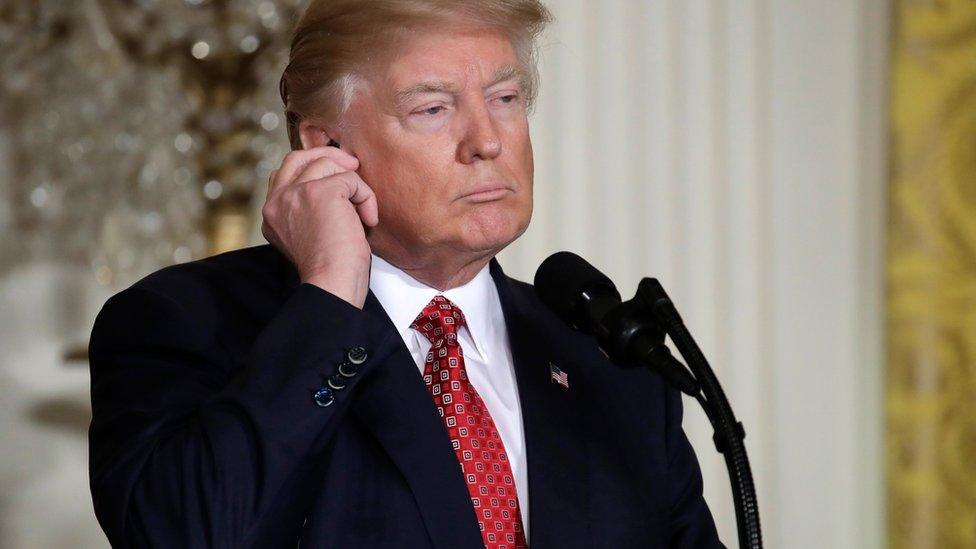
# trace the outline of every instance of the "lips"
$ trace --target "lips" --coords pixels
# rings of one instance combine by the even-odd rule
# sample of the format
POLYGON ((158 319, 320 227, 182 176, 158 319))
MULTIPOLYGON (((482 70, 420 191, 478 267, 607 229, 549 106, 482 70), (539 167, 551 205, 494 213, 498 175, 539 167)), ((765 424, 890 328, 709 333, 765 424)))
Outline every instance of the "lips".
POLYGON ((511 185, 503 183, 492 182, 492 183, 483 184, 476 187, 463 193, 458 199, 462 199, 474 202, 485 202, 497 200, 503 198, 514 191, 511 185))

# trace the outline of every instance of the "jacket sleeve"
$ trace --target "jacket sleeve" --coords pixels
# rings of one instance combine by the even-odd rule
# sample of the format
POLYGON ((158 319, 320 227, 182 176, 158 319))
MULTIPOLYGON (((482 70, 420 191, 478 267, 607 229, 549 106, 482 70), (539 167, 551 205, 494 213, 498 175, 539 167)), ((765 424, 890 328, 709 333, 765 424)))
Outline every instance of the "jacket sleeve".
POLYGON ((91 393, 93 414, 90 432, 90 480, 96 516, 114 547, 237 547, 268 546, 271 540, 297 539, 305 508, 318 484, 313 479, 325 464, 330 442, 347 410, 357 382, 375 366, 393 334, 381 320, 312 285, 301 284, 256 337, 243 364, 233 364, 212 328, 192 307, 149 288, 135 286, 109 299, 96 319, 90 343, 91 393), (367 360, 328 406, 319 406, 312 397, 355 346, 366 349, 367 360))
POLYGON ((668 466, 668 495, 670 502, 670 547, 703 549, 708 548, 725 548, 719 539, 713 519, 703 496, 703 482, 699 464, 693 448, 682 427, 683 408, 681 392, 668 386, 666 390, 666 439, 668 466))

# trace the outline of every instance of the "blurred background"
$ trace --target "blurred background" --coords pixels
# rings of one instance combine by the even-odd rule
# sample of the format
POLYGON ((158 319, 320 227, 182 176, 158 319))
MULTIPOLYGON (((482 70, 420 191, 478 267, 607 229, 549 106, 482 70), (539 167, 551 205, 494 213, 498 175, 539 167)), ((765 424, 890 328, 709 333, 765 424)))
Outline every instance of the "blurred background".
MULTIPOLYGON (((541 43, 542 90, 531 122, 536 155, 536 209, 531 229, 499 258, 509 274, 528 281, 543 258, 560 249, 573 249, 610 274, 627 298, 642 276, 655 276, 665 284, 717 372, 746 431, 768 547, 976 548, 976 0, 548 0, 556 19, 541 43)), ((0 0, 0 548, 95 548, 108 546, 93 516, 87 482, 88 383, 86 346, 93 319, 106 298, 159 267, 261 242, 259 212, 268 175, 288 149, 277 83, 286 60, 289 31, 303 0, 0 0)), ((735 526, 726 471, 698 405, 687 401, 685 423, 702 464, 707 496, 725 542, 735 547, 735 526)))

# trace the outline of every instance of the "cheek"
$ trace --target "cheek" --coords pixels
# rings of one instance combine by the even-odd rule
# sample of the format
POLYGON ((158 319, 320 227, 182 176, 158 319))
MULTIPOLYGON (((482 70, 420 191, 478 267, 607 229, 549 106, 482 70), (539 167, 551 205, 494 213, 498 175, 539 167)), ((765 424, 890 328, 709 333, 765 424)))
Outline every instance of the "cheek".
POLYGON ((443 189, 439 189, 437 176, 428 165, 402 162, 392 166, 387 170, 371 174, 372 187, 377 197, 380 215, 380 222, 394 231, 415 233, 441 230, 450 212, 447 202, 449 194, 443 189))
POLYGON ((508 148, 505 163, 513 175, 517 176, 521 183, 531 188, 534 165, 532 145, 527 125, 523 123, 510 128, 505 137, 508 148))
POLYGON ((403 151, 394 157, 391 170, 391 179, 388 183, 393 194, 399 197, 405 204, 415 208, 433 206, 439 204, 443 205, 452 195, 452 185, 459 181, 463 174, 454 173, 453 155, 447 153, 443 144, 426 142, 412 145, 408 151, 403 151))

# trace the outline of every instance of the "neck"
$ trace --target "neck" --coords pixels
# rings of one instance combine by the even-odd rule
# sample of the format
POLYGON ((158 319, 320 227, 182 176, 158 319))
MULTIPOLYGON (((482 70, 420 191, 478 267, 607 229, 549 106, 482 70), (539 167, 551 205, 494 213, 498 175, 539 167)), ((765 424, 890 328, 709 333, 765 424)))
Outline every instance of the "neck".
POLYGON ((376 255, 403 271, 416 280, 441 292, 461 286, 471 281, 490 261, 494 254, 487 254, 474 257, 447 259, 443 258, 418 261, 378 251, 373 251, 376 255))
POLYGON ((421 271, 405 270, 408 274, 419 281, 442 292, 464 285, 471 281, 484 267, 490 261, 490 257, 484 259, 469 263, 460 267, 456 270, 452 269, 445 271, 428 270, 421 271))

